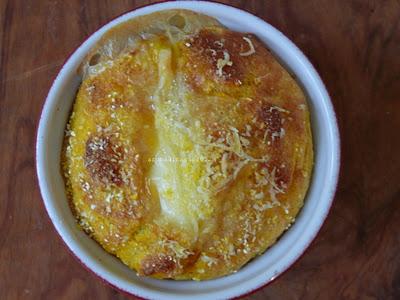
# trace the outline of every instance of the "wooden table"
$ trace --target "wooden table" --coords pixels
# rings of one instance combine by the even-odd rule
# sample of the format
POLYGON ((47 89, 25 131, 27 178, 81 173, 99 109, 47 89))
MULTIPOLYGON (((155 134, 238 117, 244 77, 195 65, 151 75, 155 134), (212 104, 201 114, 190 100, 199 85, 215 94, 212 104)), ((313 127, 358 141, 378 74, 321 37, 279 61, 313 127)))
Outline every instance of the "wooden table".
MULTIPOLYGON (((332 210, 319 235, 307 252, 291 269, 272 284, 245 299, 400 299, 400 2, 393 0, 379 1, 347 0, 249 1, 221 1, 247 10, 261 17, 284 33, 300 47, 318 70, 330 93, 339 119, 342 142, 342 163, 340 181, 332 210)), ((34 153, 35 143, 35 130, 46 95, 64 60, 89 35, 100 26, 122 13, 155 1, 55 1, 1 0, 0 5, 0 171, 0 299, 122 299, 126 297, 103 283, 79 264, 64 246, 46 215, 36 180, 34 153)))

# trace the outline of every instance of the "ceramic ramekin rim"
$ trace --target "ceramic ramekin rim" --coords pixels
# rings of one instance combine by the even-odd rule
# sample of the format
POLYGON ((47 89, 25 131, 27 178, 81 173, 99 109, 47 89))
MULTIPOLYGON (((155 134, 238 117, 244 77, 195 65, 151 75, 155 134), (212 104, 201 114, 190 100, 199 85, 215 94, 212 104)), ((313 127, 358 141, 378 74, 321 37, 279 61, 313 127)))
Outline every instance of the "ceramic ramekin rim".
POLYGON ((259 283, 240 293, 234 294, 227 293, 227 297, 239 297, 253 292, 265 286, 281 275, 300 258, 316 236, 328 214, 330 208, 332 204, 337 185, 340 166, 340 138, 335 113, 326 88, 313 66, 299 49, 279 31, 259 18, 247 12, 223 4, 204 1, 164 1, 160 3, 153 4, 136 9, 120 16, 109 22, 94 33, 71 54, 64 64, 61 70, 54 81, 47 97, 39 120, 39 124, 37 129, 36 158, 37 173, 39 185, 43 200, 48 214, 58 233, 74 255, 83 264, 91 271, 108 283, 121 290, 137 297, 150 298, 154 297, 158 295, 153 293, 147 294, 143 291, 135 293, 123 287, 111 282, 108 278, 113 276, 111 273, 107 274, 101 273, 93 269, 93 266, 89 266, 87 262, 83 261, 81 256, 73 240, 68 239, 68 233, 64 231, 62 220, 55 219, 56 214, 52 205, 51 194, 49 187, 46 182, 46 178, 47 174, 44 174, 43 163, 45 159, 45 150, 42 141, 44 135, 48 129, 48 124, 49 115, 56 100, 54 96, 60 87, 64 78, 73 70, 67 68, 72 65, 71 60, 80 56, 107 30, 120 22, 125 17, 129 17, 135 12, 146 10, 146 8, 152 7, 152 11, 176 8, 192 9, 186 5, 192 2, 204 7, 210 6, 210 9, 232 9, 243 15, 246 14, 248 18, 256 19, 264 26, 269 26, 285 39, 302 62, 310 77, 315 81, 314 85, 318 86, 321 98, 325 99, 325 108, 329 117, 329 127, 331 136, 333 137, 332 160, 329 165, 332 167, 330 185, 325 197, 326 204, 313 233, 313 236, 308 239, 308 243, 280 270, 278 275, 273 278, 266 278, 264 282, 259 283))

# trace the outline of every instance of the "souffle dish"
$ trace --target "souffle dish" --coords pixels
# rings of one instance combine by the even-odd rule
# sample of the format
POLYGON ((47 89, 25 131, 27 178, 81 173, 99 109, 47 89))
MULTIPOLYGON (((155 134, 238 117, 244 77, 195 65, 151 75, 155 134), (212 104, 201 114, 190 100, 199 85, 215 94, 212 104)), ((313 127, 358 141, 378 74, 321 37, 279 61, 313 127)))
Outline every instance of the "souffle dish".
POLYGON ((228 30, 213 18, 186 10, 165 10, 135 18, 112 28, 100 40, 87 56, 80 68, 82 80, 66 130, 61 162, 71 208, 81 227, 108 252, 114 255, 140 275, 158 278, 205 280, 223 276, 234 272, 275 243, 294 221, 302 206, 310 181, 313 162, 313 148, 308 106, 303 90, 256 35, 228 30))

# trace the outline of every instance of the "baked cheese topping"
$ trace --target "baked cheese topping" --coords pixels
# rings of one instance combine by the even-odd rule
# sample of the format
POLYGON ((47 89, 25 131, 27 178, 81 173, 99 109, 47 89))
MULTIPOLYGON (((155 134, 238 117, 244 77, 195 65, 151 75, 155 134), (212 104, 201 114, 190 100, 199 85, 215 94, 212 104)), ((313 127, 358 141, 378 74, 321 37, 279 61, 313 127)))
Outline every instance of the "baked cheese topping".
POLYGON ((173 10, 141 17, 120 26, 107 34, 90 54, 81 69, 83 78, 67 127, 62 158, 62 168, 72 209, 82 228, 106 250, 141 275, 162 278, 203 280, 219 277, 234 272, 272 245, 294 221, 303 203, 310 181, 313 157, 309 115, 306 99, 300 87, 255 35, 229 31, 213 19, 187 11, 173 10))

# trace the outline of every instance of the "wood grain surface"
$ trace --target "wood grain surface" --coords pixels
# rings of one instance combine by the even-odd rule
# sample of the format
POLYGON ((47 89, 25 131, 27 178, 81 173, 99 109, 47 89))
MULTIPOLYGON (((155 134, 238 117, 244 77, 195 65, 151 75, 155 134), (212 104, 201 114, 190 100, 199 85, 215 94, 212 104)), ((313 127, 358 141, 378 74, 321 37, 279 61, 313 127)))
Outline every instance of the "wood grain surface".
MULTIPOLYGON (((393 0, 328 0, 270 1, 244 0, 240 1, 221 1, 247 10, 259 16, 283 32, 301 48, 317 69, 328 88, 338 116, 342 142, 342 162, 340 180, 333 208, 319 235, 307 252, 292 268, 272 284, 245 299, 400 299, 400 2, 393 0)), ((99 27, 120 14, 155 1, 100 1, 0 0, 0 200, 0 299, 125 299, 126 297, 103 283, 80 265, 64 246, 47 217, 37 185, 34 160, 35 132, 41 109, 50 86, 65 59, 89 35, 99 27)))

